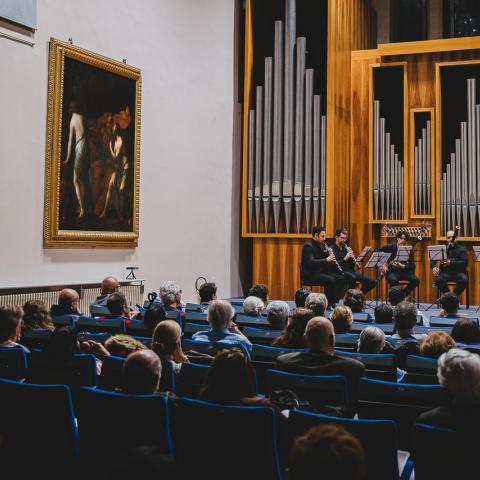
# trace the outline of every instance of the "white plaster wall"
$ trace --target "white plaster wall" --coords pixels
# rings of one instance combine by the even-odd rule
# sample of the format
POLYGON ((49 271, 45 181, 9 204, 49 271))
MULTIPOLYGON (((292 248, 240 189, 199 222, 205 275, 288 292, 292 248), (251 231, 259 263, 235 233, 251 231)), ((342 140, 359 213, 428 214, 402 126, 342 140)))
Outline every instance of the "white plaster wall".
POLYGON ((234 0, 38 0, 38 27, 32 48, 0 38, 0 286, 99 280, 110 273, 123 279, 126 265, 139 265, 138 276, 147 280, 147 289, 157 289, 160 281, 173 278, 181 284, 186 300, 195 300, 194 279, 201 275, 218 282, 220 297, 234 294, 238 284, 231 255, 235 241, 232 236, 232 213, 238 203, 232 200, 232 130, 234 98, 234 0), (136 250, 43 249, 43 213, 48 51, 49 37, 65 40, 72 36, 74 44, 119 60, 127 58, 128 63, 142 69, 140 228, 139 246, 136 250))

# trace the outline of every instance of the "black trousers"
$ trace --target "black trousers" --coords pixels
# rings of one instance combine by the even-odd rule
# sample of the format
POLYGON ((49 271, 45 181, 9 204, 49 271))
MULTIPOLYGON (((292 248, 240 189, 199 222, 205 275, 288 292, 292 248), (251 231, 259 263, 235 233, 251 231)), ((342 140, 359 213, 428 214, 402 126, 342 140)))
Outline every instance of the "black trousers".
POLYGON ((371 278, 359 272, 349 271, 344 271, 344 276, 346 280, 347 284, 347 288, 354 289, 356 285, 356 282, 360 282, 362 286, 361 289, 364 294, 366 294, 371 290, 377 286, 377 280, 371 278))
POLYGON ((468 282, 468 275, 465 273, 452 273, 440 272, 435 279, 435 284, 442 294, 449 290, 446 282, 456 282, 457 284, 453 292, 458 296, 464 291, 467 286, 468 282))
POLYGON ((404 289, 405 296, 408 296, 419 284, 419 278, 412 273, 395 270, 396 271, 388 271, 386 275, 387 281, 390 286, 394 286, 398 285, 400 280, 407 281, 409 282, 407 286, 404 289))
POLYGON ((340 273, 319 273, 305 278, 303 282, 304 284, 319 285, 323 286, 325 294, 327 297, 329 305, 338 303, 339 299, 343 297, 347 284, 345 276, 339 272, 340 273))

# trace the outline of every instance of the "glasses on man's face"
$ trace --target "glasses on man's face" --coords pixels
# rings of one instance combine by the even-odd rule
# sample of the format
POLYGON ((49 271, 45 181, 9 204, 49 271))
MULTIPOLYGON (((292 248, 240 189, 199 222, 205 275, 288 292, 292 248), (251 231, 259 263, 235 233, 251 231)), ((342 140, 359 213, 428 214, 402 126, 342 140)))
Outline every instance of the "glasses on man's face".
POLYGON ((453 236, 448 236, 446 237, 448 241, 449 240, 453 239, 453 236))

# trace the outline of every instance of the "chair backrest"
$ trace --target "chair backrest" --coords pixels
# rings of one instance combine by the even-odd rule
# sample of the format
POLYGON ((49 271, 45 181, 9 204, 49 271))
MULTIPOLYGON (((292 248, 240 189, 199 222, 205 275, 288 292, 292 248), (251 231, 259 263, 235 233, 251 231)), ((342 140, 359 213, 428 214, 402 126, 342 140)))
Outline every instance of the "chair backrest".
POLYGON ((238 313, 235 317, 235 323, 242 327, 244 326, 269 327, 270 325, 266 318, 260 315, 258 316, 249 315, 242 313, 238 313))
POLYGON ((438 362, 438 359, 434 358, 416 355, 407 355, 406 362, 406 367, 408 371, 423 373, 432 374, 436 375, 438 362))
POLYGON ((25 351, 20 347, 10 348, 6 347, 4 348, 0 348, 0 378, 15 380, 20 380, 25 378, 25 373, 27 366, 27 357, 25 351))
POLYGON ((197 398, 201 387, 203 385, 209 366, 207 365, 191 363, 184 363, 181 368, 176 382, 178 395, 193 398, 197 398))
POLYGON ((91 340, 104 344, 112 335, 111 333, 93 333, 83 332, 78 334, 78 340, 81 342, 91 340))
POLYGON ((368 312, 356 312, 352 314, 353 316, 353 321, 358 322, 365 322, 369 323, 373 322, 374 319, 373 318, 368 312))
POLYGON ((111 314, 110 311, 106 305, 90 305, 90 313, 93 317, 98 316, 107 316, 111 314))
POLYGON ((30 329, 22 332, 21 337, 21 343, 25 346, 30 349, 39 348, 43 348, 50 338, 52 334, 52 330, 48 329, 30 329))
POLYGON ((249 338, 252 343, 256 343, 265 344, 269 345, 272 341, 284 332, 281 330, 275 330, 263 328, 256 328, 247 326, 243 328, 243 334, 249 338))
POLYGON ((85 317, 80 317, 77 321, 77 328, 80 332, 99 333, 103 333, 103 332, 115 334, 120 333, 126 333, 125 319, 123 318, 102 319, 85 317))
POLYGON ((105 390, 113 391, 117 388, 121 388, 122 384, 122 374, 123 366, 125 359, 124 357, 120 357, 111 355, 103 358, 102 363, 102 369, 100 375, 98 379, 98 388, 105 390))
POLYGON ((207 327, 207 325, 205 324, 194 323, 188 322, 187 321, 184 323, 183 332, 185 338, 189 338, 194 334, 200 331, 204 331, 207 327))
POLYGON ((397 368, 397 356, 393 354, 371 354, 347 352, 338 350, 334 352, 340 356, 357 360, 361 362, 365 365, 367 372, 367 376, 378 378, 385 380, 396 380, 397 368))
POLYGON ((236 314, 244 314, 243 303, 239 304, 233 304, 233 303, 231 304, 233 308, 234 309, 236 314))
POLYGON ((51 365, 46 363, 44 358, 42 352, 31 352, 29 360, 29 366, 26 372, 26 378, 28 382, 42 384, 64 384, 69 386, 74 389, 74 395, 79 386, 95 386, 97 381, 96 364, 96 359, 94 355, 88 354, 77 354, 67 363, 63 365, 51 365))
POLYGON ((167 397, 161 394, 145 395, 135 395, 112 392, 89 387, 80 389, 77 415, 82 455, 92 467, 100 470, 104 467, 114 462, 131 449, 142 445, 151 444, 159 446, 166 455, 172 456, 172 450, 169 421, 169 411, 167 397))
MULTIPOLYGON (((393 323, 375 323, 374 326, 377 327, 383 331, 386 335, 391 334, 394 332, 395 327, 393 323)), ((371 325, 365 323, 353 321, 351 329, 351 332, 355 333, 356 332, 360 333, 366 328, 371 325)))
POLYGON ((131 319, 130 323, 127 328, 127 332, 129 335, 138 336, 149 336, 151 332, 147 329, 143 320, 135 319, 131 319))
POLYGON ((184 351, 193 350, 198 352, 204 354, 215 356, 218 351, 223 349, 227 349, 238 348, 243 351, 245 350, 241 344, 232 344, 224 342, 218 341, 219 342, 198 341, 190 339, 184 339, 182 343, 182 347, 184 351))
POLYGON ((291 441, 301 435, 314 426, 320 425, 333 424, 341 425, 356 437, 364 447, 365 452, 367 473, 366 478, 372 480, 399 479, 397 452, 396 430, 395 423, 389 420, 356 420, 345 418, 332 417, 313 413, 296 410, 290 412, 288 423, 288 434, 291 441))
POLYGON ((270 393, 279 389, 292 389, 303 400, 307 400, 311 402, 315 405, 331 405, 348 407, 349 403, 347 382, 344 376, 325 376, 301 374, 290 373, 273 369, 269 369, 265 371, 264 382, 266 392, 270 393))
POLYGON ((186 312, 206 312, 206 311, 208 308, 208 306, 194 303, 187 303, 185 308, 186 312))
POLYGON ((478 462, 476 458, 477 453, 476 444, 471 438, 466 441, 455 431, 448 429, 418 423, 413 426, 413 442, 412 455, 414 459, 415 477, 416 480, 429 480, 434 479, 444 480, 456 478, 469 478, 476 469, 478 462))
MULTIPOLYGON (((430 326, 435 327, 435 326, 440 327, 449 326, 453 327, 457 321, 457 320, 462 317, 449 317, 435 316, 431 316, 429 320, 430 320, 430 326)), ((467 317, 470 319, 474 321, 478 324, 478 318, 473 318, 467 317)))
POLYGON ((423 334, 427 335, 432 332, 439 332, 441 331, 446 333, 450 335, 452 331, 453 327, 451 326, 436 327, 416 326, 415 329, 415 333, 419 334, 423 334))
POLYGON ((134 339, 144 344, 147 348, 151 348, 152 342, 152 337, 148 336, 133 336, 134 339))
POLYGON ((358 333, 352 334, 348 333, 346 334, 336 334, 335 337, 335 342, 338 347, 354 348, 356 349, 358 341, 360 335, 358 333))
POLYGON ((278 356, 288 353, 306 351, 306 349, 294 349, 268 346, 264 345, 254 344, 252 348, 252 359, 258 361, 262 361, 271 362, 275 363, 278 356))
POLYGON ((3 439, 2 453, 13 462, 30 462, 52 460, 71 460, 78 455, 78 439, 74 416, 70 389, 64 385, 35 385, 0 379, 0 396, 2 404, 0 411, 0 422, 3 439))
POLYGON ((400 448, 409 451, 411 447, 411 433, 412 425, 417 421, 419 414, 446 403, 447 399, 445 392, 437 385, 425 385, 407 384, 362 378, 359 384, 359 392, 358 413, 360 418, 387 418, 395 421, 398 428, 398 439, 400 448))
POLYGON ((182 312, 178 310, 167 310, 166 313, 166 319, 176 321, 181 327, 183 326, 182 317, 182 312))
POLYGON ((52 322, 55 326, 57 328, 64 326, 74 326, 76 322, 79 317, 79 315, 62 315, 58 316, 52 316, 52 322))
POLYGON ((207 314, 202 312, 194 311, 187 311, 185 317, 185 322, 189 321, 192 322, 198 323, 202 323, 205 325, 203 326, 208 325, 208 321, 207 314))
POLYGON ((276 416, 274 410, 267 407, 225 406, 197 400, 178 398, 173 406, 172 431, 175 448, 175 459, 181 478, 208 478, 214 480, 224 479, 227 472, 234 472, 236 478, 269 479, 281 479, 281 472, 277 447, 276 416), (201 441, 191 441, 200 436, 201 441))

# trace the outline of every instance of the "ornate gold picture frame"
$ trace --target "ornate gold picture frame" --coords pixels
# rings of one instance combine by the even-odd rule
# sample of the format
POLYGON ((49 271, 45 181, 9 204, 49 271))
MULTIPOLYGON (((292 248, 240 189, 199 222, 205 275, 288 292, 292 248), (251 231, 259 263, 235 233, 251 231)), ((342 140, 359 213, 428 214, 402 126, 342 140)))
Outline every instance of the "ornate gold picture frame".
POLYGON ((139 69, 100 55, 52 38, 50 42, 45 176, 44 247, 105 247, 135 248, 138 244, 139 228, 139 184, 141 105, 141 73, 139 69))

